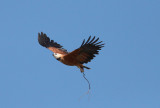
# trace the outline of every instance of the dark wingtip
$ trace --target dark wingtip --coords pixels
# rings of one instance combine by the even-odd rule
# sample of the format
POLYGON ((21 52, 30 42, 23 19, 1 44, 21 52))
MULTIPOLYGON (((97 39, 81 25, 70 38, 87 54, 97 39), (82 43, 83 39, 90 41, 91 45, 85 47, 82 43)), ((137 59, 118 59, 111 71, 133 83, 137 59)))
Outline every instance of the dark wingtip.
POLYGON ((85 39, 84 39, 81 45, 82 47, 84 45, 85 41, 85 39))
POLYGON ((88 41, 87 39, 86 44, 88 44, 89 40, 90 42, 91 36, 89 36, 88 41))
POLYGON ((50 40, 49 36, 48 38, 47 35, 45 33, 41 32, 42 33, 38 33, 38 41, 41 46, 42 44, 42 46, 47 48, 50 47, 62 48, 62 46, 56 42, 53 41, 55 40, 50 40))
POLYGON ((98 43, 99 37, 97 38, 94 36, 91 40, 91 36, 90 35, 88 39, 85 43, 85 38, 81 46, 82 48, 82 46, 91 44, 95 46, 104 47, 105 44, 101 42, 103 42, 104 41, 99 41, 98 43))
POLYGON ((42 46, 47 48, 48 46, 49 48, 50 42, 50 38, 48 37, 47 36, 45 33, 41 32, 42 33, 38 33, 38 41, 41 46, 42 44, 42 46))

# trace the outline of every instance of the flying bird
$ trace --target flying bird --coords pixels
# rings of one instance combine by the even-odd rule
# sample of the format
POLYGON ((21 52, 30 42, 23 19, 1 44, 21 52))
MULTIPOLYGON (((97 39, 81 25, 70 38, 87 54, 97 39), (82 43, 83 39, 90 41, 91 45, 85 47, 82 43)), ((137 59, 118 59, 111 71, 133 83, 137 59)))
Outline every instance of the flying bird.
POLYGON ((102 41, 99 41, 98 43, 99 38, 97 38, 94 36, 91 40, 91 36, 90 35, 87 41, 85 41, 85 38, 83 41, 80 47, 71 52, 69 52, 65 49, 64 49, 62 45, 59 44, 53 40, 50 40, 50 39, 45 33, 41 32, 42 33, 38 33, 38 41, 41 46, 42 44, 42 46, 47 48, 53 52, 53 56, 59 61, 66 65, 72 66, 76 66, 81 70, 79 71, 84 72, 84 68, 89 69, 91 68, 88 67, 83 65, 84 63, 88 63, 89 62, 94 58, 96 54, 99 54, 99 49, 100 51, 103 46, 104 48, 104 44, 102 44, 102 41))
POLYGON ((88 63, 89 62, 94 58, 96 54, 99 54, 99 49, 100 51, 103 46, 104 48, 104 44, 102 44, 102 41, 99 41, 98 43, 99 38, 96 38, 95 35, 92 39, 90 35, 87 41, 85 41, 85 38, 83 41, 80 47, 71 52, 69 52, 65 49, 64 49, 62 45, 59 44, 53 40, 50 40, 50 39, 45 33, 41 32, 42 33, 38 33, 38 41, 41 46, 42 44, 42 46, 47 48, 53 52, 53 56, 59 61, 66 65, 73 66, 77 66, 80 70, 82 74, 83 72, 83 76, 88 83, 89 85, 89 89, 87 93, 89 93, 90 88, 90 84, 88 80, 86 78, 84 72, 84 68, 89 69, 91 69, 88 67, 83 65, 84 63, 88 63))

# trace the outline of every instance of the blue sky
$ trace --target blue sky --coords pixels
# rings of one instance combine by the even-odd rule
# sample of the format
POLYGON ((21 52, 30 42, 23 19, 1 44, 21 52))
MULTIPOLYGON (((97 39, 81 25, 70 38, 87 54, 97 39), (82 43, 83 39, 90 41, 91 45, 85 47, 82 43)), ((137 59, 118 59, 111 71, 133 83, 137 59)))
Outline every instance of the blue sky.
POLYGON ((0 108, 81 108, 160 108, 160 31, 160 13, 160 0, 78 0, 18 0, 0 0, 0 29, 1 33, 0 38, 0 47, 1 51, 0 56, 0 108), (88 90, 88 86, 82 75, 77 67, 72 67, 64 65, 53 58, 52 52, 40 46, 37 40, 38 32, 44 32, 52 39, 61 44, 69 51, 71 51, 77 48, 81 45, 83 39, 87 39, 90 35, 99 37, 103 41, 105 42, 105 47, 101 50, 99 55, 91 62, 85 65, 91 68, 91 70, 85 70, 86 76, 91 83, 90 100, 86 94, 80 101, 79 98, 88 90))

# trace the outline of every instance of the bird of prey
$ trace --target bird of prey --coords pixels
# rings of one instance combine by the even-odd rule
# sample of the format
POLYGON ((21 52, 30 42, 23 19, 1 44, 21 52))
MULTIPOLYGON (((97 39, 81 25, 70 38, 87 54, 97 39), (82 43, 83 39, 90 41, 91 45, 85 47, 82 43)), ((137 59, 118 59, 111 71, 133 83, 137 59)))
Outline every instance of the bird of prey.
POLYGON ((85 41, 85 38, 83 41, 80 47, 71 52, 66 52, 68 51, 64 49, 63 46, 62 46, 53 40, 50 40, 50 39, 45 33, 41 32, 42 33, 38 33, 38 41, 41 46, 42 44, 42 46, 47 48, 53 52, 53 56, 59 61, 66 65, 72 66, 76 66, 81 70, 79 71, 84 72, 84 68, 89 69, 90 69, 89 67, 82 65, 85 63, 87 63, 91 61, 95 56, 95 54, 99 54, 99 49, 100 51, 103 46, 104 48, 104 44, 102 44, 102 41, 99 41, 98 43, 99 38, 95 38, 95 35, 93 38, 89 37, 87 41, 85 41))

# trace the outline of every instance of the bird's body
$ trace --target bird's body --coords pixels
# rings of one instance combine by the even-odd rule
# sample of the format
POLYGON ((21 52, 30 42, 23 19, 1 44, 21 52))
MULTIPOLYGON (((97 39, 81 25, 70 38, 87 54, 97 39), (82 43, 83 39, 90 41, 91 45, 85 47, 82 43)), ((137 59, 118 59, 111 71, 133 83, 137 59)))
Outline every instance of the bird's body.
POLYGON ((103 41, 97 42, 99 39, 98 37, 95 41, 95 37, 94 36, 91 41, 90 38, 91 40, 91 35, 89 38, 85 43, 85 39, 83 42, 81 46, 77 49, 71 52, 67 52, 67 50, 63 49, 61 45, 57 43, 52 40, 49 39, 49 37, 47 37, 47 35, 42 32, 38 34, 38 38, 39 44, 43 46, 44 47, 48 48, 50 50, 54 53, 53 56, 59 61, 66 65, 72 66, 76 66, 81 69, 79 70, 82 72, 84 72, 84 68, 89 69, 91 69, 87 67, 82 64, 87 63, 91 61, 95 56, 96 53, 97 55, 99 51, 103 46, 105 44, 99 44, 103 41))
POLYGON ((78 63, 78 61, 72 57, 68 58, 64 57, 65 55, 57 53, 53 54, 53 56, 59 61, 66 65, 73 66, 77 66, 81 63, 78 63))

